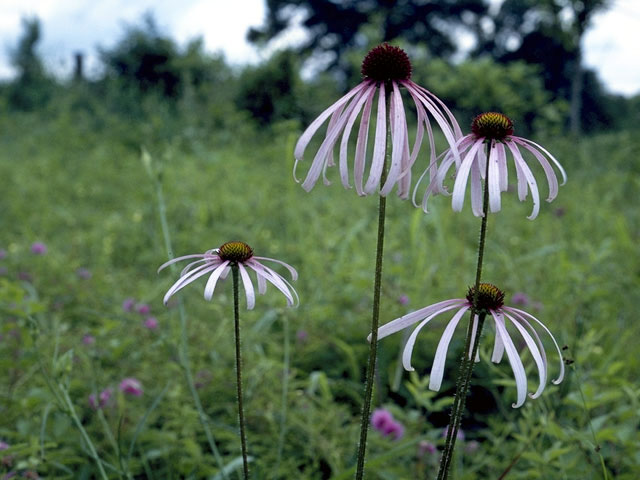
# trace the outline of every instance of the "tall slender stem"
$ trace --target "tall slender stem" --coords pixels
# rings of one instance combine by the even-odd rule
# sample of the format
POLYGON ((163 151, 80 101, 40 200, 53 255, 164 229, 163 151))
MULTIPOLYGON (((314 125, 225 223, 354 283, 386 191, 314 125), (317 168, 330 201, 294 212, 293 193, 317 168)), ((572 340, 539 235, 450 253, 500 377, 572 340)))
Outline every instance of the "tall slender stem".
POLYGON ((239 421, 242 452, 244 479, 248 480, 249 476, 247 447, 246 440, 246 434, 244 414, 243 404, 242 383, 242 366, 241 351, 240 332, 239 309, 238 274, 238 267, 236 263, 230 268, 232 269, 233 283, 234 309, 235 341, 236 366, 237 394, 239 421))
MULTIPOLYGON (((379 209, 375 268, 371 330, 371 336, 366 375, 365 397, 362 409, 360 434, 356 472, 356 480, 362 480, 364 473, 364 464, 366 452, 366 446, 373 391, 377 353, 380 300, 385 225, 386 209, 386 197, 379 195, 379 209)), ((386 146, 386 157, 384 162, 381 176, 380 187, 385 183, 387 175, 387 167, 391 150, 391 134, 389 128, 386 146)), ((386 96, 386 111, 389 112, 390 100, 390 95, 386 96)))
MULTIPOLYGON (((187 320, 182 298, 178 298, 178 306, 180 329, 179 363, 184 373, 188 388, 197 411, 199 420, 202 427, 223 479, 228 480, 228 476, 224 467, 224 463, 221 455, 218 449, 209 424, 210 420, 204 410, 198 393, 194 383, 189 361, 188 339, 187 328, 187 320)), ((174 257, 170 232, 166 212, 166 204, 163 193, 162 183, 158 175, 155 175, 152 170, 148 171, 155 185, 158 209, 165 246, 169 260, 174 257)), ((175 271, 175 265, 171 265, 171 270, 175 271)))
POLYGON ((457 379, 456 392, 446 439, 437 479, 444 480, 448 478, 449 470, 464 409, 472 372, 486 313, 477 311, 478 294, 481 277, 487 227, 489 191, 488 184, 490 156, 493 141, 488 141, 486 148, 486 165, 483 198, 482 218, 481 223, 473 301, 470 321, 468 327, 464 350, 457 379), (478 316, 477 328, 473 339, 473 328, 475 316, 478 316))

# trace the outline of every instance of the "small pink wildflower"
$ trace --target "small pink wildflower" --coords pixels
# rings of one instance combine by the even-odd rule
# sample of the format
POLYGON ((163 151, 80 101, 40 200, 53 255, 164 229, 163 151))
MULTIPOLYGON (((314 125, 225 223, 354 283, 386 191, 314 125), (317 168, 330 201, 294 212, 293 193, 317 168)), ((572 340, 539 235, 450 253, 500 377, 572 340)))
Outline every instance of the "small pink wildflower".
POLYGON ((512 296, 512 300, 511 300, 514 305, 517 305, 525 307, 530 303, 530 300, 527 294, 522 292, 517 292, 512 296))
POLYGON ((139 396, 143 395, 143 389, 141 383, 136 379, 132 377, 129 377, 122 380, 119 385, 119 388, 123 393, 135 396, 139 396))
POLYGON ((88 402, 90 406, 94 411, 100 408, 104 408, 109 402, 112 396, 113 392, 112 388, 105 388, 99 395, 97 400, 94 393, 90 394, 88 398, 88 402))
POLYGON ((5 259, 7 257, 7 253, 5 249, 0 248, 0 259, 5 259))
POLYGON ((80 278, 86 280, 87 280, 91 279, 92 275, 91 271, 87 270, 89 269, 83 268, 81 267, 76 270, 76 275, 80 278))
POLYGON ((0 441, 0 451, 8 449, 10 446, 7 442, 3 441, 0 441))
POLYGON ((392 436, 397 440, 401 439, 404 435, 404 426, 395 420, 390 412, 385 409, 376 409, 371 416, 371 425, 384 436, 392 436))
POLYGON ((409 297, 406 295, 401 295, 398 299, 399 304, 405 306, 409 304, 409 297))
POLYGON ((127 298, 122 302, 122 307, 123 311, 127 312, 131 312, 132 311, 134 307, 136 302, 135 299, 131 298, 127 298))
POLYGON ((158 322, 156 318, 152 316, 145 318, 144 325, 145 327, 150 330, 155 330, 158 326, 158 322))
MULTIPOLYGON (((485 314, 494 321, 496 333, 491 361, 498 364, 506 353, 515 377, 517 393, 517 401, 512 406, 516 409, 524 404, 527 394, 527 379, 524 367, 513 341, 506 327, 506 319, 519 332, 532 356, 539 374, 539 387, 530 397, 537 398, 543 393, 547 379, 548 368, 546 354, 539 336, 533 325, 537 323, 551 338, 559 356, 560 372, 558 378, 552 382, 559 385, 564 376, 564 365, 560 349, 555 339, 547 327, 535 317, 525 311, 504 305, 504 293, 494 285, 480 282, 478 296, 478 311, 485 314)), ((457 311, 447 325, 437 347, 430 377, 429 389, 436 391, 440 389, 444 372, 447 351, 454 332, 464 314, 472 308, 475 287, 471 287, 465 298, 450 299, 426 307, 396 319, 379 328, 377 337, 380 339, 420 322, 406 342, 402 358, 404 368, 409 371, 415 370, 411 364, 411 357, 417 336, 423 327, 438 315, 455 309, 457 311)), ((474 333, 477 327, 478 315, 473 318, 474 333)), ((479 354, 474 361, 479 361, 479 354)))
POLYGON ((265 294, 268 282, 275 286, 285 297, 289 306, 297 305, 299 301, 297 293, 291 284, 283 277, 272 269, 264 265, 261 261, 275 262, 288 270, 293 280, 297 280, 297 271, 289 265, 279 260, 265 257, 254 256, 252 248, 244 242, 234 241, 223 244, 220 248, 208 250, 203 254, 195 254, 178 257, 165 263, 159 267, 158 271, 174 263, 187 259, 197 258, 198 260, 190 263, 182 270, 180 277, 166 293, 163 301, 166 306, 171 297, 180 290, 200 277, 210 274, 204 290, 204 300, 211 300, 218 281, 227 277, 233 265, 237 265, 245 292, 248 310, 254 309, 255 304, 255 290, 249 274, 249 269, 255 272, 257 280, 259 294, 265 294))
POLYGON ((418 447, 418 457, 422 457, 426 455, 431 455, 436 454, 437 450, 436 446, 432 443, 428 441, 424 440, 423 440, 419 442, 418 447))
POLYGON ((89 334, 85 334, 82 339, 82 343, 87 346, 89 346, 95 344, 95 337, 89 334))
POLYGON ((147 304, 143 304, 138 304, 136 307, 136 312, 140 314, 141 315, 146 315, 150 313, 151 311, 151 307, 147 304))
POLYGON ((42 242, 34 242, 31 246, 31 252, 35 255, 43 255, 47 253, 47 246, 42 242))

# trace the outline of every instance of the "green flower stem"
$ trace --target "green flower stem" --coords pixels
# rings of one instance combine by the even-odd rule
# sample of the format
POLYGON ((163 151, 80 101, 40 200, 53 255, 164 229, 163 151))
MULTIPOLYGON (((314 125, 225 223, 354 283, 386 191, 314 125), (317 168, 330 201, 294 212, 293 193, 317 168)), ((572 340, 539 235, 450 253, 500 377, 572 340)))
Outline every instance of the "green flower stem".
POLYGON ((101 478, 105 480, 109 480, 105 471, 100 458, 90 438, 77 415, 75 409, 66 389, 62 384, 58 384, 58 388, 62 395, 65 407, 68 413, 78 429, 89 450, 90 453, 98 468, 101 478))
MULTIPOLYGON (((195 406, 198 413, 198 417, 221 474, 224 480, 229 480, 222 457, 218 449, 209 425, 210 420, 204 410, 198 393, 194 383, 189 361, 187 321, 182 298, 178 298, 178 307, 180 326, 180 336, 181 340, 178 357, 180 366, 183 370, 189 391, 192 397, 195 406)), ((162 184, 158 175, 149 170, 149 174, 155 185, 158 209, 165 246, 169 259, 174 258, 169 226, 166 214, 166 205, 163 193, 162 184)), ((171 271, 175 271, 175 265, 170 265, 171 271)))
MULTIPOLYGON (((371 337, 366 374, 365 396, 362 410, 360 436, 358 450, 356 473, 355 480, 362 480, 364 475, 364 466, 366 451, 366 445, 373 392, 377 352, 381 285, 386 209, 386 197, 379 195, 379 207, 378 226, 374 283, 371 329, 371 337)), ((381 176, 380 186, 384 185, 387 175, 387 167, 391 149, 391 138, 389 129, 386 147, 386 155, 381 176)), ((390 100, 387 95, 387 111, 389 111, 390 100)))
POLYGON ((244 414, 243 404, 242 383, 242 363, 241 354, 240 331, 239 311, 238 272, 238 265, 234 263, 231 268, 232 272, 233 282, 234 310, 235 340, 236 367, 237 393, 238 410, 243 464, 244 479, 248 480, 249 476, 247 447, 246 440, 246 434, 244 414))
POLYGON ((486 165, 483 198, 483 215, 481 223, 473 304, 465 343, 465 347, 461 361, 457 379, 456 391, 444 449, 437 478, 439 480, 447 480, 457 437, 461 422, 474 364, 474 360, 477 353, 480 338, 485 319, 486 313, 477 311, 478 294, 481 277, 486 237, 489 198, 488 185, 490 155, 492 142, 490 140, 486 148, 486 165), (475 337, 472 342, 473 328, 473 320, 478 313, 478 323, 475 337))

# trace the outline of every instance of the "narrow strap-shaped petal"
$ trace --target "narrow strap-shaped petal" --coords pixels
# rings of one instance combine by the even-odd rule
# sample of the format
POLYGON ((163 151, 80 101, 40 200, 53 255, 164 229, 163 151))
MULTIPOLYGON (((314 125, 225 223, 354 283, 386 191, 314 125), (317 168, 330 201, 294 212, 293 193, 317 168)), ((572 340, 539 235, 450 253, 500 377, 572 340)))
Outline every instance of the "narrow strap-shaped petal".
POLYGON ((354 161, 354 183, 357 194, 361 196, 365 195, 363 186, 364 178, 364 171, 366 163, 366 155, 368 140, 369 127, 373 101, 377 89, 373 88, 368 96, 362 113, 356 147, 356 151, 354 161))
POLYGON ((541 165, 545 173, 547 180, 549 189, 549 193, 546 201, 551 202, 557 196, 558 190, 558 180, 552 167, 545 157, 541 153, 518 137, 513 137, 514 141, 526 149, 533 154, 541 165))
POLYGON ((357 99, 357 101, 344 127, 340 148, 339 163, 339 169, 342 183, 345 188, 350 188, 349 180, 348 157, 348 144, 351 131, 356 120, 365 103, 369 101, 375 93, 375 84, 370 84, 357 99))
POLYGON ((365 81, 355 87, 319 115, 303 133, 299 139, 294 150, 294 156, 297 160, 301 160, 303 157, 305 149, 316 132, 325 121, 331 115, 338 109, 346 104, 352 97, 356 95, 368 86, 370 82, 365 81))
POLYGON ((457 171, 456 178, 454 185, 452 197, 452 207, 454 211, 461 211, 463 206, 467 180, 471 169, 471 165, 474 160, 476 160, 476 154, 483 143, 482 139, 478 139, 469 150, 457 171))
POLYGON ((500 183, 500 191, 503 192, 507 191, 508 187, 508 169, 506 157, 506 153, 502 142, 495 143, 495 151, 497 158, 499 171, 500 183))
POLYGON ((392 146, 391 163, 385 184, 381 188, 380 195, 386 196, 390 193, 397 181, 402 169, 402 158, 405 152, 404 145, 407 136, 406 123, 402 98, 396 81, 392 82, 393 87, 391 99, 391 111, 390 120, 392 140, 392 146))
POLYGON ((501 205, 500 174, 500 167, 494 142, 491 150, 491 154, 489 158, 489 177, 487 182, 489 190, 489 203, 490 211, 494 213, 501 211, 501 205))
POLYGON ((499 363, 502 359, 504 352, 504 344, 501 337, 498 329, 496 327, 493 352, 492 351, 491 361, 494 363, 499 363))
POLYGON ((531 220, 535 219, 537 217, 539 210, 539 194, 536 181, 530 169, 523 158, 516 144, 511 141, 506 141, 507 146, 511 151, 514 157, 516 164, 520 166, 520 171, 524 176, 529 186, 532 195, 533 207, 532 213, 527 218, 531 220))
POLYGON ((163 303, 166 305, 171 296, 173 295, 190 283, 212 271, 218 267, 218 265, 206 263, 192 270, 188 273, 178 279, 166 293, 163 299, 163 303))
POLYGON ((164 263, 158 268, 157 272, 159 272, 168 266, 186 259, 195 258, 205 259, 207 258, 207 254, 190 254, 192 255, 187 255, 174 258, 164 263))
POLYGON ((439 341, 430 375, 429 389, 433 391, 439 391, 442 381, 448 348, 454 332, 460 320, 464 314, 470 307, 465 305, 458 311, 447 325, 439 341))
POLYGON ((482 174, 478 162, 473 162, 471 167, 470 192, 473 216, 480 217, 484 216, 483 205, 483 187, 481 178, 482 174))
POLYGON ((522 316, 530 319, 534 321, 544 329, 545 331, 551 338, 557 351, 559 357, 560 373, 557 379, 551 381, 553 382, 551 383, 558 384, 563 380, 565 371, 564 364, 561 351, 554 337, 550 331, 542 322, 532 315, 522 310, 512 307, 503 307, 503 310, 507 311, 513 314, 518 318, 522 320, 522 316))
POLYGON ((417 99, 423 104, 426 109, 433 117, 438 124, 451 148, 454 156, 457 157, 457 162, 460 161, 459 155, 456 149, 457 140, 462 136, 460 129, 452 114, 438 98, 422 87, 409 80, 399 82, 411 93, 412 91, 417 99), (443 110, 453 121, 449 123, 442 113, 443 110), (434 103, 433 99, 441 104, 434 103))
MULTIPOLYGON (((430 322, 434 318, 444 312, 458 308, 469 308, 465 306, 451 305, 434 312, 426 318, 416 327, 407 340, 403 351, 402 360, 404 368, 408 371, 413 371, 414 369, 411 364, 411 358, 416 339, 422 328, 430 322)), ((435 368, 435 366, 431 368, 435 368)))
MULTIPOLYGON (((388 336, 412 325, 432 314, 452 305, 460 306, 468 301, 465 299, 449 299, 420 309, 393 320, 378 328, 378 341, 388 336)), ((367 336, 367 341, 371 342, 371 333, 367 336)))
POLYGON ((295 289, 286 279, 270 268, 258 262, 246 262, 246 265, 254 270, 258 276, 262 276, 267 281, 273 284, 285 297, 289 306, 293 306, 299 304, 299 298, 295 289))
MULTIPOLYGON (((471 338, 475 341, 478 326, 479 320, 478 315, 474 315, 473 320, 471 338)), ((475 363, 478 363, 480 361, 479 352, 479 347, 476 351, 475 363)), ((471 357, 474 347, 475 343, 470 346, 469 354, 468 358, 471 359, 471 357)))
POLYGON ((294 281, 298 279, 298 274, 296 269, 290 265, 282 261, 273 258, 257 256, 254 256, 245 263, 252 263, 254 262, 260 264, 257 260, 274 262, 286 268, 289 272, 291 276, 294 281))
POLYGON ((247 305, 247 310, 252 310, 255 305, 255 295, 254 288, 249 275, 246 269, 242 263, 238 263, 238 268, 242 279, 246 297, 247 305))
MULTIPOLYGON (((204 259, 201 259, 196 261, 188 263, 181 271, 179 275, 181 277, 185 275, 190 271, 197 266, 205 264, 208 262, 208 260, 204 259)), ((209 261, 209 262, 210 265, 213 265, 214 263, 209 261)))
POLYGON ((228 266, 230 262, 227 260, 222 263, 213 271, 206 284, 204 292, 204 297, 207 301, 211 300, 214 291, 218 280, 228 266))
POLYGON ((556 166, 559 170, 561 174, 563 179, 560 185, 564 185, 566 183, 567 179, 566 173, 564 169, 561 164, 557 161, 553 155, 540 145, 532 141, 522 137, 518 137, 521 141, 529 144, 533 147, 538 149, 548 156, 556 166))
POLYGON ((527 394, 527 380, 525 371, 522 362, 505 326, 503 317, 501 313, 491 311, 492 315, 495 321, 496 328, 500 333, 508 359, 513 371, 516 383, 517 395, 517 399, 516 403, 512 404, 512 408, 518 408, 524 404, 527 394))
POLYGON ((386 152, 386 138, 387 134, 386 113, 386 96, 384 83, 378 87, 378 102, 377 109, 376 130, 374 142, 374 147, 369 175, 364 188, 365 193, 370 194, 379 188, 386 152))
POLYGON ((313 160, 310 168, 302 186, 306 191, 310 191, 313 187, 321 175, 326 169, 328 160, 337 140, 344 128, 347 121, 351 114, 357 107, 362 108, 362 103, 358 103, 364 91, 361 88, 355 95, 331 129, 329 129, 313 160))
POLYGON ((547 370, 546 365, 539 350, 538 346, 532 337, 527 331, 525 327, 520 324, 516 319, 504 311, 503 315, 511 320, 511 321, 520 333, 525 341, 537 366, 539 375, 539 386, 535 393, 529 395, 532 398, 536 398, 540 396, 545 387, 547 375, 547 370))

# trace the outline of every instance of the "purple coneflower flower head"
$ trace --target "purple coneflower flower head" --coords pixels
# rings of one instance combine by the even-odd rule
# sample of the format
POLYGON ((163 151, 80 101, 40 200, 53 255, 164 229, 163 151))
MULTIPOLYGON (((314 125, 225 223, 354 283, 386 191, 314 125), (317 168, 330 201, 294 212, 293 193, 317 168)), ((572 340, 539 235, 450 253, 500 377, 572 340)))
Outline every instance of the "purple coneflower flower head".
POLYGON ((131 298, 127 298, 122 302, 122 307, 123 311, 127 312, 131 312, 132 311, 134 307, 136 302, 135 299, 131 298))
POLYGON ((224 243, 220 248, 209 250, 202 254, 187 255, 173 259, 160 266, 159 271, 170 265, 183 260, 195 258, 199 259, 190 263, 182 270, 179 278, 167 292, 163 300, 165 305, 174 294, 200 277, 210 274, 204 290, 204 296, 205 300, 211 300, 218 281, 227 277, 233 265, 237 265, 245 292, 248 310, 254 309, 255 304, 255 290, 249 274, 250 269, 256 274, 259 294, 265 294, 268 282, 275 286, 285 297, 289 306, 293 306, 299 303, 298 294, 290 283, 277 272, 263 264, 264 261, 274 262, 286 268, 289 272, 293 280, 297 280, 297 271, 289 265, 279 260, 271 258, 254 256, 253 250, 248 244, 238 241, 224 243))
POLYGON ((438 193, 449 194, 444 182, 450 169, 455 166, 455 179, 452 195, 452 207, 454 211, 462 211, 467 183, 470 176, 471 199, 472 211, 475 216, 484 216, 482 187, 487 171, 487 159, 483 146, 488 143, 490 151, 490 158, 488 169, 489 211, 498 212, 501 208, 501 193, 508 189, 507 149, 514 160, 519 201, 525 201, 529 190, 533 201, 533 209, 529 219, 535 219, 539 211, 539 194, 538 185, 529 165, 522 154, 521 148, 529 152, 541 166, 545 174, 549 190, 547 201, 551 202, 558 195, 558 180, 551 163, 558 169, 562 177, 562 186, 566 181, 566 173, 558 161, 543 147, 527 139, 513 135, 513 123, 505 114, 493 112, 487 112, 476 116, 472 124, 472 133, 459 139, 456 146, 446 152, 435 175, 428 169, 419 180, 413 195, 414 204, 419 185, 428 170, 431 179, 422 200, 422 209, 427 212, 428 197, 438 193))
MULTIPOLYGON (((523 365, 507 327, 507 319, 523 339, 531 354, 537 367, 539 376, 539 386, 534 393, 530 394, 531 398, 538 398, 544 390, 547 378, 547 358, 543 345, 534 325, 541 327, 552 339, 560 359, 560 372, 558 378, 552 382, 559 385, 564 376, 564 366, 560 349, 555 339, 547 327, 535 317, 522 310, 504 305, 504 293, 495 286, 488 283, 481 283, 479 287, 477 309, 480 314, 490 315, 494 321, 496 333, 491 361, 499 364, 505 352, 515 376, 517 395, 517 401, 512 406, 516 408, 521 406, 526 399, 527 379, 523 365)), ((381 339, 416 323, 420 322, 407 340, 403 354, 403 367, 412 372, 411 357, 417 336, 423 327, 440 314, 455 310, 455 314, 446 327, 437 347, 430 377, 429 389, 439 391, 442 382, 447 351, 454 332, 465 312, 472 309, 475 287, 471 287, 466 297, 447 300, 426 307, 389 322, 378 330, 378 338, 381 339)), ((475 336, 478 320, 477 313, 473 319, 473 335, 475 336)), ((474 360, 479 362, 479 354, 474 360)))
POLYGON ((311 139, 325 122, 329 120, 325 136, 312 162, 301 187, 310 192, 322 174, 325 185, 330 183, 326 176, 326 168, 334 166, 334 148, 340 136, 339 167, 341 181, 345 188, 351 188, 348 160, 348 146, 352 129, 360 116, 352 175, 356 191, 360 196, 378 192, 386 197, 397 184, 399 197, 408 198, 411 182, 411 169, 417 158, 426 132, 431 150, 430 171, 435 172, 436 157, 434 140, 430 117, 437 123, 457 158, 456 141, 463 135, 454 117, 441 100, 424 88, 411 81, 412 66, 406 53, 400 48, 383 44, 371 50, 363 60, 362 71, 363 81, 327 109, 307 128, 298 141, 294 153, 295 158, 294 175, 297 182, 296 169, 311 139), (406 90, 414 103, 417 113, 417 128, 414 145, 410 150, 406 115, 400 89, 406 90), (369 127, 376 93, 377 97, 375 134, 372 156, 367 155, 369 127), (385 181, 381 184, 386 151, 387 130, 391 131, 391 160, 385 181))
POLYGON ((143 393, 143 389, 141 384, 136 378, 129 377, 122 380, 119 385, 119 388, 123 393, 135 396, 141 396, 143 393))
POLYGON ((31 246, 31 253, 35 254, 36 255, 43 255, 47 253, 47 246, 42 242, 34 242, 31 246))
POLYGON ((155 330, 158 326, 158 322, 156 318, 152 316, 149 317, 144 320, 144 325, 147 329, 151 330, 155 330))

